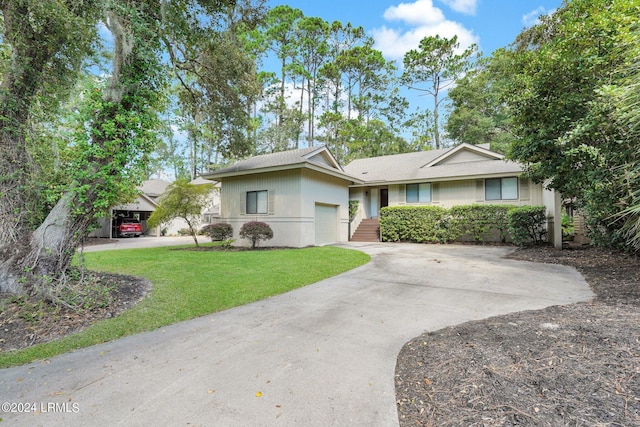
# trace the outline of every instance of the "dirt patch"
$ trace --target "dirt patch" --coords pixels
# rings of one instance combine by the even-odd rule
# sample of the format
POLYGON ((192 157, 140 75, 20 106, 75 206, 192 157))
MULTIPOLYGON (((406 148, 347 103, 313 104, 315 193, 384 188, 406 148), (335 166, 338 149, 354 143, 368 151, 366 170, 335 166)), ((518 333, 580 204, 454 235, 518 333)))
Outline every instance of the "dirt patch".
POLYGON ((617 252, 591 248, 579 250, 560 250, 544 247, 518 250, 508 258, 574 266, 585 278, 596 295, 594 301, 512 314, 464 324, 421 335, 407 343, 399 354, 395 375, 398 416, 402 426, 640 426, 640 272, 638 258, 617 252))
POLYGON ((151 283, 142 278, 108 273, 87 272, 82 275, 79 282, 71 284, 68 288, 60 291, 60 296, 64 298, 65 303, 54 304, 32 296, 14 296, 0 293, 0 351, 6 351, 26 348, 35 344, 52 341, 82 330, 99 320, 114 317, 138 303, 151 289, 151 283))

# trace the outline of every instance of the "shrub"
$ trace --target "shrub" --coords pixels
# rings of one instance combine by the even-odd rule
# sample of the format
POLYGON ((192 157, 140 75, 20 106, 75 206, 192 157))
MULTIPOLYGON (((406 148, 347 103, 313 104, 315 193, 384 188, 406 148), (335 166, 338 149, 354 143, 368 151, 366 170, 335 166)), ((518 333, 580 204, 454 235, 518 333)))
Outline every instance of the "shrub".
POLYGON ((270 226, 264 222, 252 221, 244 224, 241 228, 239 233, 241 238, 245 238, 250 240, 252 244, 252 248, 255 248, 258 243, 263 240, 268 240, 273 238, 273 232, 270 226))
POLYGON ((574 218, 565 213, 562 213, 561 222, 562 232, 563 238, 569 239, 573 239, 575 229, 574 226, 574 218))
POLYGON ((380 229, 382 241, 387 241, 394 242, 398 241, 431 242, 436 243, 438 242, 449 241, 450 237, 448 228, 442 226, 445 218, 446 209, 435 206, 395 206, 382 208, 380 212, 380 229))
POLYGON ((524 206, 511 210, 508 215, 509 229, 514 244, 521 246, 530 243, 537 245, 542 244, 546 239, 546 208, 543 206, 524 206))
POLYGON ((225 241, 231 239, 233 236, 233 228, 231 224, 225 223, 218 223, 214 224, 211 224, 204 226, 199 233, 210 237, 212 241, 225 241))
POLYGON ((500 241, 505 242, 509 236, 509 212, 518 208, 510 205, 463 205, 447 209, 436 206, 396 206, 382 208, 380 212, 380 228, 382 240, 391 242, 404 241, 442 243, 452 242, 467 234, 476 242, 484 242, 492 239, 498 232, 500 241))
POLYGON ((349 221, 353 221, 358 211, 359 207, 359 201, 357 200, 349 200, 349 221))
POLYGON ((449 211, 452 218, 452 227, 456 227, 459 235, 468 234, 476 242, 484 242, 491 239, 491 233, 497 231, 501 242, 505 242, 508 236, 508 212, 516 208, 510 205, 483 205, 473 204, 475 205, 454 206, 449 211))

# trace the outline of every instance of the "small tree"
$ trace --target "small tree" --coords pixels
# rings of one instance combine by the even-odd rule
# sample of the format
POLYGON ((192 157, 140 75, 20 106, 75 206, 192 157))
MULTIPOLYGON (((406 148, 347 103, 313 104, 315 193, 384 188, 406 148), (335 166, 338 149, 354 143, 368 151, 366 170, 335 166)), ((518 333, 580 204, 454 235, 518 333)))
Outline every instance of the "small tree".
POLYGON ((217 241, 222 242, 221 247, 225 250, 229 250, 235 240, 233 238, 233 228, 231 224, 227 223, 216 223, 214 224, 210 224, 203 227, 200 233, 206 235, 210 237, 212 241, 217 241))
POLYGON ((203 227, 200 233, 206 235, 210 237, 212 241, 222 241, 230 239, 233 237, 233 228, 231 224, 225 223, 216 223, 214 224, 210 224, 203 227))
POLYGON ((256 249, 255 248, 259 241, 264 240, 268 240, 273 238, 273 232, 270 226, 264 222, 252 221, 253 222, 248 222, 243 225, 239 233, 241 238, 245 238, 250 240, 252 244, 252 249, 256 249))
POLYGON ((196 230, 200 220, 202 211, 210 202, 210 196, 213 189, 213 184, 192 184, 186 179, 179 179, 167 187, 167 189, 160 199, 159 206, 148 219, 147 223, 149 227, 156 227, 168 222, 176 218, 182 218, 187 224, 190 234, 193 238, 197 247, 198 245, 197 234, 196 230))

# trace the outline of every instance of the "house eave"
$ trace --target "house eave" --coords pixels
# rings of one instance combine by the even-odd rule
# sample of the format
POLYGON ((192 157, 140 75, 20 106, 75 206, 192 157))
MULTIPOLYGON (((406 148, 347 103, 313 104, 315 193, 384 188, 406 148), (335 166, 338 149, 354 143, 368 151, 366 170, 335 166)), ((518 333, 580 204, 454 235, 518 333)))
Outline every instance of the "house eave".
POLYGON ((316 171, 328 175, 332 176, 351 182, 363 182, 356 178, 341 171, 328 169, 310 162, 298 162, 298 163, 262 168, 249 169, 240 171, 230 171, 218 174, 214 172, 207 174, 203 174, 202 177, 206 179, 222 182, 226 178, 258 174, 284 171, 304 168, 316 171))
POLYGON ((440 182, 457 181, 478 179, 495 178, 518 176, 518 177, 522 175, 523 171, 514 171, 512 172, 504 172, 485 174, 473 174, 461 176, 462 175, 450 176, 417 178, 397 180, 391 180, 365 181, 361 184, 351 184, 349 188, 379 187, 380 186, 406 184, 422 182, 422 183, 433 182, 440 182))

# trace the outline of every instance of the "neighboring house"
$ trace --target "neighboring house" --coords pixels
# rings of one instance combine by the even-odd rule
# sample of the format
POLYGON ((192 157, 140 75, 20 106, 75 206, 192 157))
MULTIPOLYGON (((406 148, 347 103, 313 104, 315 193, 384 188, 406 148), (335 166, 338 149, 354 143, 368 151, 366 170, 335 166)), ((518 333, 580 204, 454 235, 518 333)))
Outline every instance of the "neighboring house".
POLYGON ((355 180, 344 171, 326 147, 321 146, 257 156, 238 162, 231 166, 203 175, 204 178, 221 182, 221 221, 232 224, 238 244, 247 244, 238 238, 240 227, 248 221, 266 221, 273 229, 274 237, 266 245, 300 247, 346 241, 348 237, 349 214, 348 209, 349 187, 355 180))
MULTIPOLYGON (((140 221, 143 226, 143 234, 148 235, 157 236, 161 235, 161 229, 150 229, 146 226, 146 222, 158 205, 160 198, 170 184, 170 182, 160 179, 151 179, 143 182, 139 188, 140 193, 133 202, 117 206, 110 208, 110 216, 98 219, 98 228, 90 233, 88 237, 116 238, 116 225, 118 218, 134 218, 140 221)), ((213 222, 220 212, 220 186, 217 182, 211 196, 211 202, 207 208, 202 212, 202 223, 209 223, 213 222)), ((177 219, 165 226, 167 235, 176 235, 180 229, 187 227, 186 223, 183 220, 177 219)), ((193 184, 213 183, 202 178, 198 178, 190 182, 193 184)))
POLYGON ((268 222, 274 230, 274 239, 270 244, 278 246, 301 246, 331 243, 349 240, 363 220, 377 218, 382 207, 389 206, 412 205, 435 205, 445 207, 474 204, 546 205, 550 221, 550 237, 556 246, 561 245, 560 202, 558 195, 521 176, 523 171, 519 164, 504 160, 503 156, 483 146, 463 144, 451 148, 354 160, 342 169, 324 146, 257 156, 204 176, 209 179, 221 181, 221 220, 233 224, 235 233, 243 223, 252 220, 268 222), (360 209, 350 225, 348 219, 348 200, 358 200, 360 209), (330 230, 338 230, 334 235, 330 230))

